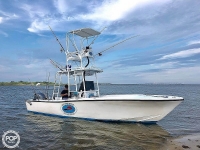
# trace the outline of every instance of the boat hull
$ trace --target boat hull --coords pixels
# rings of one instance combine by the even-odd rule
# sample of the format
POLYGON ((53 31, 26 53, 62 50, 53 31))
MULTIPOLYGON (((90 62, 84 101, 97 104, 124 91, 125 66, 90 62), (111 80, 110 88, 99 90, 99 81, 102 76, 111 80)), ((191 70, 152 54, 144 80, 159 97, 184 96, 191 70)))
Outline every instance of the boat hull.
POLYGON ((166 100, 160 99, 149 100, 145 99, 141 100, 137 99, 133 100, 129 99, 100 99, 78 99, 63 101, 62 100, 36 101, 30 100, 26 101, 27 110, 31 112, 41 113, 43 114, 59 116, 64 117, 73 117, 86 119, 106 121, 110 121, 141 122, 157 122, 163 118, 182 102, 183 99, 168 99, 166 100))

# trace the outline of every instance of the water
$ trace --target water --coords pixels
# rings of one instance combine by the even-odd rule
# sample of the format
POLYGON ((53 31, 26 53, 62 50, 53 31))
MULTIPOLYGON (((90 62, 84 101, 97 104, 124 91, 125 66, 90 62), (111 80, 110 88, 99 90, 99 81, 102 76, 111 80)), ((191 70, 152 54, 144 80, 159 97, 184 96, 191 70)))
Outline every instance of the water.
MULTIPOLYGON (((21 139, 18 149, 53 149, 51 150, 60 149, 122 149, 145 150, 149 150, 162 149, 166 142, 173 137, 196 133, 200 133, 200 85, 100 85, 101 94, 127 94, 131 93, 144 94, 158 94, 182 96, 185 100, 162 120, 156 124, 150 125, 127 123, 112 123, 89 121, 71 118, 61 118, 38 115, 32 113, 28 113, 26 109, 25 102, 26 99, 33 97, 33 87, 29 86, 0 86, 0 112, 1 116, 0 121, 0 138, 6 130, 14 130, 20 133, 19 134, 21 139)), ((0 149, 3 149, 3 145, 0 141, 0 149)), ((44 87, 36 87, 41 89, 44 87)))

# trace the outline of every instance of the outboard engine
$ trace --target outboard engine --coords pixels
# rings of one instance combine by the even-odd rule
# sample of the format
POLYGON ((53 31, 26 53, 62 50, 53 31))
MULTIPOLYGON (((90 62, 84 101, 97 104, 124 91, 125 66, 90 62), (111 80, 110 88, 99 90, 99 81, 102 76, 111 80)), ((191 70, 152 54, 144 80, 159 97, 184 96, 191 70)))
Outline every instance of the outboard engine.
POLYGON ((47 98, 44 93, 35 93, 34 96, 33 100, 46 100, 47 98))

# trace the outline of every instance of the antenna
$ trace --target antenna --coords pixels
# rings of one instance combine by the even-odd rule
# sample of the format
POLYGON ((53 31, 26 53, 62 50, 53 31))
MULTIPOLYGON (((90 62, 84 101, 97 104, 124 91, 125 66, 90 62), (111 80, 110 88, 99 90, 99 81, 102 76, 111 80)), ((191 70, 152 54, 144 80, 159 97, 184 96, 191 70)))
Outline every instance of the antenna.
POLYGON ((54 61, 50 59, 51 64, 62 71, 65 71, 61 68, 63 68, 61 65, 54 61))
MULTIPOLYGON (((100 35, 97 35, 88 46, 89 48, 91 46, 98 37, 100 35)), ((108 27, 104 27, 100 32, 101 33, 108 27)))
POLYGON ((49 87, 49 81, 50 73, 49 71, 46 83, 46 95, 47 99, 49 99, 49 95, 48 97, 49 93, 48 95, 49 87))
POLYGON ((55 37, 57 41, 61 47, 61 51, 60 49, 61 53, 63 50, 65 53, 65 50, 60 42, 53 31, 49 25, 49 27, 55 37))
POLYGON ((30 79, 29 78, 29 82, 31 83, 32 91, 33 89, 35 96, 36 94, 36 92, 34 87, 30 79))
POLYGON ((133 36, 126 39, 117 43, 106 49, 94 55, 95 57, 97 55, 102 56, 102 53, 120 44, 126 41, 136 37, 140 35, 135 35, 137 36, 133 36))

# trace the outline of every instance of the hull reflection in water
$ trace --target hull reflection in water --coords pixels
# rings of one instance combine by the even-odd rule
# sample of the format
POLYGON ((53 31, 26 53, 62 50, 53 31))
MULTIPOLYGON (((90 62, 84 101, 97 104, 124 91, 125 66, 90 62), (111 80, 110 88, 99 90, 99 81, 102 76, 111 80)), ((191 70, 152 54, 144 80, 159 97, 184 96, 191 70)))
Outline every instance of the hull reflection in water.
POLYGON ((170 136, 168 132, 158 125, 156 124, 150 125, 138 124, 116 123, 108 123, 88 121, 76 119, 71 118, 66 120, 54 117, 49 117, 41 115, 34 115, 30 113, 27 117, 28 124, 25 129, 26 131, 25 133, 30 137, 28 142, 24 138, 25 147, 31 146, 31 148, 39 148, 62 149, 127 149, 142 150, 147 149, 149 150, 162 149, 170 136), (35 142, 34 146, 31 142, 35 142), (34 137, 39 137, 37 139, 34 137), (32 139, 32 141, 29 140, 32 139))

